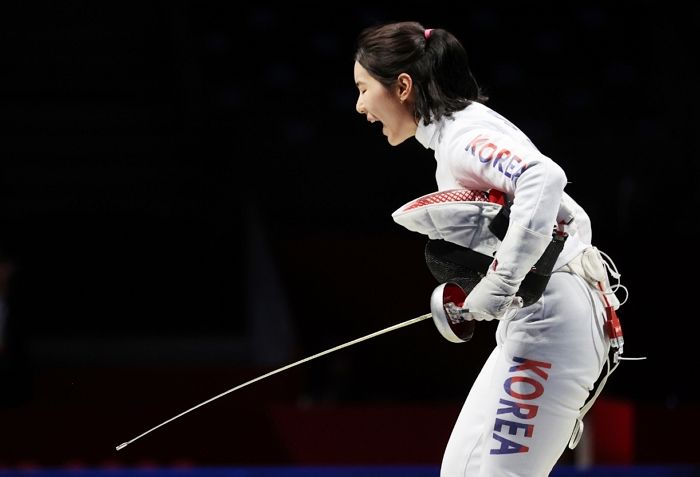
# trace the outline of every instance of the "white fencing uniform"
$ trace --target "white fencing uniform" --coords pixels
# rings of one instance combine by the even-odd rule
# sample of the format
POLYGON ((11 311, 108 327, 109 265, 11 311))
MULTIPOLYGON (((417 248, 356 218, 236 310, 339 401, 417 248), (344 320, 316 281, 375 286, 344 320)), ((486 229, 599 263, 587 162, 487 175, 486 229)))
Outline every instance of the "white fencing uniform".
MULTIPOLYGON (((536 303, 521 309, 513 316, 495 316, 500 319, 496 334, 496 346, 472 386, 446 448, 441 469, 441 477, 489 476, 547 476, 567 446, 580 410, 604 367, 610 344, 605 328, 605 305, 602 295, 567 264, 579 260, 585 250, 592 250, 590 221, 584 210, 564 192, 566 177, 561 168, 538 150, 523 133, 503 117, 482 104, 472 103, 469 107, 427 127, 421 121, 415 137, 423 145, 434 150, 437 163, 436 178, 439 191, 462 189, 503 191, 511 203, 509 230, 495 256, 493 274, 502 288, 516 290, 523 277, 540 256, 558 223, 567 223, 568 237, 543 296, 536 303)), ((433 238, 451 240, 454 231, 473 221, 474 208, 464 207, 462 214, 457 207, 446 224, 434 224, 433 238)))

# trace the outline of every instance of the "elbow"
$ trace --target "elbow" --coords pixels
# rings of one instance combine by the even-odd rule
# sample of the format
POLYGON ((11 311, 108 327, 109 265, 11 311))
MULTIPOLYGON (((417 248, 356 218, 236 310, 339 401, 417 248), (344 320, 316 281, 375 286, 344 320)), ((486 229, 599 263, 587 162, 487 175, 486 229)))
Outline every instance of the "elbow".
POLYGON ((552 170, 550 174, 549 174, 552 187, 560 189, 563 191, 567 184, 567 177, 563 169, 556 163, 552 162, 552 170))
POLYGON ((524 188, 531 187, 538 183, 548 190, 559 190, 563 191, 567 183, 567 177, 564 171, 559 165, 549 159, 548 161, 536 162, 525 167, 515 178, 516 188, 524 188))

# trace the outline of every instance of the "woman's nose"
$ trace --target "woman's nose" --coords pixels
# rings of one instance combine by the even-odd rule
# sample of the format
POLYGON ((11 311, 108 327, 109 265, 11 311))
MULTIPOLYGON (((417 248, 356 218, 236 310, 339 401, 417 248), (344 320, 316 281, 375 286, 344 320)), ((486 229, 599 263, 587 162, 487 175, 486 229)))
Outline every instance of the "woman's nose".
POLYGON ((356 105, 356 109, 358 113, 363 114, 366 112, 359 96, 356 105))

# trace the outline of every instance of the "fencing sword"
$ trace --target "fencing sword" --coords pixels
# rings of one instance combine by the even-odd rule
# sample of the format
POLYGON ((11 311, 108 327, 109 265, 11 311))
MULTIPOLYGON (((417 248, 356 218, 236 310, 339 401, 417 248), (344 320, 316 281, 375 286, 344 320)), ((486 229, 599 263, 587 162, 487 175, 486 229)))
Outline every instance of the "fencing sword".
POLYGON ((289 369, 317 358, 370 339, 389 332, 414 324, 427 319, 433 317, 433 313, 428 313, 359 338, 313 355, 269 372, 251 380, 227 390, 188 409, 155 426, 139 435, 117 446, 116 449, 118 451, 159 428, 197 409, 222 397, 268 377, 289 369))

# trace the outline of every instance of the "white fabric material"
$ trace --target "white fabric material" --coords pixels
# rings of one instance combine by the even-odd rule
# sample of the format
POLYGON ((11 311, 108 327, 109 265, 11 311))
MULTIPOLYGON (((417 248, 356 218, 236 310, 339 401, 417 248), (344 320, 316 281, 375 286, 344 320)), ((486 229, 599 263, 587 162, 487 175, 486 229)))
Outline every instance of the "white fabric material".
MULTIPOLYGON (((555 272, 539 301, 499 321, 496 336, 496 347, 472 387, 447 445, 441 469, 441 477, 481 477, 547 476, 568 444, 576 419, 604 365, 610 344, 604 329, 605 314, 603 299, 579 274, 555 272)), ((513 307, 507 301, 551 239, 552 230, 558 223, 569 234, 555 267, 556 271, 591 247, 592 234, 590 221, 586 213, 564 190, 568 178, 559 166, 536 148, 522 131, 485 105, 474 103, 452 116, 427 126, 420 122, 415 137, 422 145, 435 151, 437 190, 466 189, 503 191, 511 203, 509 232, 497 251, 495 273, 490 272, 471 292, 465 303, 473 296, 474 308, 497 310, 513 307)), ((460 229, 462 221, 452 216, 452 225, 460 229)), ((449 228, 449 222, 446 216, 442 228, 449 228)))
POLYGON ((522 305, 522 300, 514 296, 520 284, 526 275, 541 256, 552 239, 551 235, 544 236, 526 229, 512 222, 501 245, 496 254, 496 261, 489 269, 485 278, 478 283, 466 298, 463 309, 469 313, 472 318, 477 320, 510 319, 522 305))
POLYGON ((504 192, 513 203, 510 211, 511 222, 547 237, 557 222, 570 223, 565 229, 569 235, 562 252, 555 265, 555 269, 561 267, 590 245, 592 237, 590 221, 586 213, 564 190, 567 179, 562 169, 553 161, 538 150, 524 133, 503 117, 483 104, 474 103, 446 119, 426 125, 419 123, 415 137, 425 147, 435 150, 436 168, 436 179, 439 190, 463 188, 478 190, 489 190, 494 189, 504 192))
POLYGON ((488 202, 468 201, 456 201, 432 204, 419 207, 408 208, 406 207, 416 201, 411 201, 395 211, 392 215, 394 221, 412 231, 426 235, 432 239, 442 239, 471 249, 489 256, 493 256, 500 246, 500 240, 489 230, 488 226, 501 208, 498 204, 488 202))
POLYGON ((464 303, 462 316, 468 319, 480 321, 490 321, 494 319, 503 320, 511 319, 523 305, 522 299, 513 295, 511 292, 506 292, 494 278, 494 275, 488 275, 483 279, 472 289, 464 303))
POLYGON ((600 252, 596 247, 593 246, 586 249, 564 266, 560 270, 577 274, 586 280, 593 288, 598 289, 598 283, 602 283, 605 296, 612 307, 616 310, 620 307, 620 302, 611 286, 606 266, 600 252))
POLYGON ((503 241, 496 254, 496 262, 489 270, 487 275, 507 293, 514 294, 517 290, 521 282, 542 255, 552 239, 552 229, 545 236, 527 229, 511 221, 503 241))
POLYGON ((609 347, 609 341, 604 330, 605 313, 599 295, 581 278, 574 274, 557 272, 553 274, 542 298, 537 303, 522 309, 510 320, 500 320, 496 333, 496 346, 473 384, 451 434, 444 454, 440 477, 525 477, 549 475, 568 443, 577 417, 605 363, 609 347))

